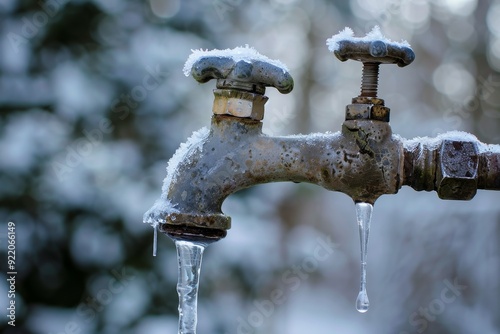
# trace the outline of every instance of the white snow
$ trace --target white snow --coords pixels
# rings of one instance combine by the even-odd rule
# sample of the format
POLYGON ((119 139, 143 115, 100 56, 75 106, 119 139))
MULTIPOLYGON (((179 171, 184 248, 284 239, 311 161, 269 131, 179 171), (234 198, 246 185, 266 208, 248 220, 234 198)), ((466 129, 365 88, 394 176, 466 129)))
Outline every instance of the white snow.
POLYGON ((314 133, 303 135, 305 134, 288 135, 281 138, 288 139, 297 139, 306 141, 308 143, 312 143, 313 141, 320 140, 332 140, 337 137, 341 137, 341 133, 337 131, 337 132, 334 133, 330 131, 327 131, 323 133, 314 133))
POLYGON ((500 154, 500 145, 496 144, 483 144, 479 146, 479 149, 480 153, 485 153, 500 154))
POLYGON ((256 60, 266 62, 271 64, 282 69, 284 72, 288 71, 288 67, 279 60, 274 60, 267 57, 258 53, 252 46, 251 48, 248 44, 243 47, 237 47, 233 49, 229 49, 219 50, 220 49, 206 50, 201 49, 195 50, 191 50, 192 54, 188 58, 184 65, 183 70, 184 75, 188 77, 191 73, 191 70, 195 62, 199 60, 200 58, 209 56, 220 57, 230 57, 236 62, 240 61, 251 62, 252 60, 256 60))
POLYGON ((210 132, 207 127, 204 127, 199 130, 194 132, 184 144, 183 142, 169 161, 167 168, 167 175, 163 181, 162 192, 161 196, 148 211, 144 214, 143 221, 145 223, 151 224, 155 229, 159 223, 163 223, 165 214, 179 212, 167 197, 169 187, 179 174, 178 167, 180 163, 189 159, 196 152, 201 152, 203 144, 204 144, 210 132))
POLYGON ((337 34, 332 36, 331 38, 327 39, 326 44, 331 52, 337 51, 339 47, 339 42, 344 41, 350 41, 354 42, 358 41, 363 42, 380 41, 400 47, 410 47, 410 44, 405 40, 398 42, 392 41, 384 36, 381 32, 380 28, 377 24, 365 37, 354 37, 354 33, 352 29, 348 27, 346 27, 341 31, 337 34))
POLYGON ((437 148, 441 143, 443 139, 462 141, 469 141, 477 143, 477 146, 480 154, 485 153, 500 154, 500 145, 494 144, 486 144, 479 141, 476 136, 467 132, 461 131, 451 131, 439 134, 435 137, 416 137, 412 139, 407 140, 396 135, 392 135, 395 137, 401 139, 406 147, 414 146, 416 145, 425 143, 428 146, 437 148))
MULTIPOLYGON (((435 137, 416 137, 412 139, 408 140, 403 140, 405 146, 409 146, 419 144, 426 142, 427 146, 435 146, 440 145, 442 140, 446 139, 451 140, 470 141, 474 141, 480 143, 476 136, 466 132, 462 131, 450 131, 438 135, 435 137)), ((480 147, 483 145, 479 145, 480 147)))
POLYGON ((442 139, 460 140, 465 141, 475 141, 479 142, 476 136, 467 132, 461 131, 449 131, 438 135, 437 138, 442 139))

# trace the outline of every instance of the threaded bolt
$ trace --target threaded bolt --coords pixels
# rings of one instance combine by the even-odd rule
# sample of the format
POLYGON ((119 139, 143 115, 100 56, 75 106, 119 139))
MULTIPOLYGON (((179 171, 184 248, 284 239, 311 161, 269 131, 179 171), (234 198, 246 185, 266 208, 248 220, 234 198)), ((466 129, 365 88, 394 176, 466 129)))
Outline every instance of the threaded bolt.
POLYGON ((376 62, 363 62, 361 90, 360 97, 377 97, 378 86, 378 82, 379 68, 380 63, 376 62))

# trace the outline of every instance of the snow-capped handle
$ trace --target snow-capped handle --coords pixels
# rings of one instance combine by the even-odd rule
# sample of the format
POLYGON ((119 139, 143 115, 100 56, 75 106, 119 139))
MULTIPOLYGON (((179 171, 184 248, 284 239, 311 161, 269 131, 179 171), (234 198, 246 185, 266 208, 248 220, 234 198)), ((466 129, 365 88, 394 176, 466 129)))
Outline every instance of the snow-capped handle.
MULTIPOLYGON (((384 37, 377 25, 364 37, 355 37, 352 29, 347 27, 342 31, 328 39, 326 43, 330 51, 332 51, 339 60, 344 61, 351 59, 363 62, 363 67, 360 97, 353 99, 353 103, 358 104, 365 104, 369 103, 383 106, 383 100, 377 98, 379 68, 380 64, 396 64, 401 67, 407 66, 415 60, 415 55, 407 41, 398 42, 394 42, 384 37)), ((385 121, 389 121, 389 112, 388 108, 381 110, 378 106, 376 119, 385 121)), ((349 115, 349 117, 358 117, 363 114, 357 110, 349 115)), ((373 119, 372 115, 364 113, 364 115, 373 119)), ((350 108, 354 111, 357 108, 350 108)))
POLYGON ((336 49, 333 51, 338 60, 345 61, 349 59, 356 60, 363 62, 373 62, 385 64, 396 64, 400 67, 406 66, 413 62, 415 55, 411 47, 401 44, 403 43, 388 42, 381 40, 373 40, 367 41, 352 39, 336 40, 337 45, 336 49))
POLYGON ((201 83, 205 83, 212 79, 217 79, 217 88, 242 90, 262 94, 265 92, 265 87, 274 87, 281 93, 286 94, 292 91, 294 84, 293 79, 288 71, 283 68, 262 60, 256 59, 248 59, 235 61, 233 57, 227 56, 205 56, 198 59, 193 65, 191 69, 191 74, 195 80, 201 83))

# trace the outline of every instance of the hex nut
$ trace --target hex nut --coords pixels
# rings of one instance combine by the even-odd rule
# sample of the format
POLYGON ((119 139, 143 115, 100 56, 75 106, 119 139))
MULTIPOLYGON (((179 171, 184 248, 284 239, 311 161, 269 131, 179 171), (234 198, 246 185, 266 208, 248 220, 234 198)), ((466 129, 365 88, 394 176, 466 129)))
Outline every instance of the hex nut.
POLYGON ((351 104, 346 106, 346 120, 365 119, 370 119, 372 105, 370 104, 351 104))
POLYGON ((262 120, 264 116, 264 105, 268 99, 266 96, 243 91, 228 89, 215 89, 214 92, 215 97, 213 107, 213 114, 229 115, 237 117, 248 118, 256 120, 262 120))
POLYGON ((438 195, 440 199, 461 200, 469 200, 473 198, 477 192, 478 180, 478 161, 479 154, 478 149, 475 143, 471 141, 444 139, 442 143, 438 158, 438 167, 436 175, 436 186, 438 195))
POLYGON ((390 116, 390 109, 382 104, 369 104, 355 103, 346 106, 346 120, 367 119, 389 122, 390 116))
POLYGON ((385 101, 383 99, 374 97, 358 96, 353 98, 352 99, 352 104, 367 104, 380 105, 384 106, 385 105, 385 101))
POLYGON ((389 122, 390 118, 390 108, 386 107, 382 105, 375 105, 372 107, 371 114, 371 119, 376 120, 387 122, 389 122))

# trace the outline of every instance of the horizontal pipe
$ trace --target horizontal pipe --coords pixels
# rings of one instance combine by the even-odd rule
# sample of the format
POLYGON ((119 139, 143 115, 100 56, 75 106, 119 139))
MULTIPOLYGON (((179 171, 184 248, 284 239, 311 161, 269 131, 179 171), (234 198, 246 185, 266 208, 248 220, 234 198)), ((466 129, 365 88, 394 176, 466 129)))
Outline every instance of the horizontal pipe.
POLYGON ((481 142, 473 135, 459 132, 448 132, 433 138, 420 138, 413 140, 403 140, 404 150, 404 170, 403 185, 409 186, 418 191, 437 191, 440 199, 470 200, 475 194, 477 189, 500 190, 500 145, 488 145, 481 142))

